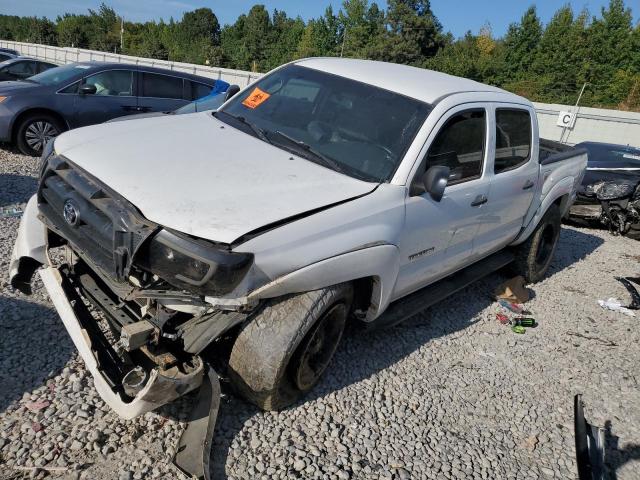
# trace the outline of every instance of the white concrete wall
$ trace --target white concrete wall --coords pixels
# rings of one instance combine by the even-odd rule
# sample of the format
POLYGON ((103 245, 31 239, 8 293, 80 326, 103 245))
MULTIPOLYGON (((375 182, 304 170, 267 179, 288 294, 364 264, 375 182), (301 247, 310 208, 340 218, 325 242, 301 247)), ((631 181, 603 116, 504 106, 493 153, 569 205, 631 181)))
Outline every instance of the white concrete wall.
MULTIPOLYGON (((572 145, 587 140, 629 145, 640 147, 640 113, 582 107, 575 108, 571 106, 552 104, 535 103, 542 137, 567 143, 572 145), (572 129, 565 129, 556 125, 560 111, 577 112, 577 119, 572 129)), ((24 55, 63 64, 82 61, 100 61, 137 64, 177 70, 222 80, 244 87, 262 75, 258 73, 199 65, 136 57, 81 49, 56 47, 34 44, 0 40, 0 47, 15 49, 24 55)))
POLYGON ((640 148, 640 113, 585 107, 571 107, 566 105, 534 103, 537 112, 541 137, 564 142, 572 145, 585 141, 594 141, 628 145, 640 148), (567 129, 557 126, 559 111, 577 112, 576 120, 573 129, 567 129))
POLYGON ((243 88, 263 74, 258 73, 177 62, 135 57, 124 55, 74 48, 49 46, 19 42, 0 40, 0 47, 15 49, 22 55, 49 61, 60 64, 88 61, 98 61, 122 63, 136 64, 186 72, 210 78, 221 79, 231 84, 236 84, 243 88))

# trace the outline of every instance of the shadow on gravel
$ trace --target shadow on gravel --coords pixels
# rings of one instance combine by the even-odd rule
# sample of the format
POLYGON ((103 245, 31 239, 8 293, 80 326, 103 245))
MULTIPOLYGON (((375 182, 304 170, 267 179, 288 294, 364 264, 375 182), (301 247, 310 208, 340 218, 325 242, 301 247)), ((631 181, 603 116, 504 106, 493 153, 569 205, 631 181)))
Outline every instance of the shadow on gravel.
POLYGON ((11 205, 18 203, 24 203, 36 192, 37 186, 37 179, 33 177, 29 176, 10 174, 0 174, 0 207, 11 205))
POLYGON ((640 444, 629 444, 622 448, 619 445, 619 437, 612 434, 612 423, 608 419, 605 423, 605 461, 608 471, 608 478, 611 480, 617 480, 617 470, 627 463, 636 460, 640 460, 640 444))
POLYGON ((558 245, 554 257, 547 273, 547 278, 570 267, 575 263, 584 259, 602 245, 606 242, 601 238, 595 235, 572 229, 562 228, 558 245))
POLYGON ((0 411, 4 411, 12 402, 20 399, 23 395, 43 385, 48 377, 55 374, 63 368, 74 352, 72 344, 61 321, 54 310, 38 304, 0 295, 0 357, 2 364, 0 371, 0 411))

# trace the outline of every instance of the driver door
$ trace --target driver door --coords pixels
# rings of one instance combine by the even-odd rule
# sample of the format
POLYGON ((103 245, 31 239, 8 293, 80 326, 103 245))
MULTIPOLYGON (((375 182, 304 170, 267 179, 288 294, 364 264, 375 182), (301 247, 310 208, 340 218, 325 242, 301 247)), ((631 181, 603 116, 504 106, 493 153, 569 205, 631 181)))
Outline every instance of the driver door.
POLYGON ((77 127, 102 123, 111 119, 131 114, 137 113, 137 98, 134 91, 136 76, 136 72, 131 69, 114 69, 93 74, 83 79, 80 85, 95 85, 95 93, 83 94, 77 93, 74 100, 75 124, 77 127))
POLYGON ((394 299, 404 296, 472 263, 474 238, 478 232, 489 191, 489 179, 485 172, 490 121, 487 105, 475 103, 462 105, 450 110, 438 123, 427 142, 422 161, 416 173, 406 201, 405 227, 400 244, 400 273, 394 293, 394 299), (443 197, 438 203, 420 185, 423 174, 430 166, 444 165, 450 168, 450 178, 443 197))

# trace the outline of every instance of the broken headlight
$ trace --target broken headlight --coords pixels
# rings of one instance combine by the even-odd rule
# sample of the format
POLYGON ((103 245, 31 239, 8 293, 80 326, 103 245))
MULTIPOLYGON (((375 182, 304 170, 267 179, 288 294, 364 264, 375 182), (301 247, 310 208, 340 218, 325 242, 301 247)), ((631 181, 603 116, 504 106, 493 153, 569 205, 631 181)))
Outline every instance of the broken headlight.
POLYGON ((636 182, 618 181, 609 181, 599 184, 599 188, 595 189, 595 192, 599 200, 610 200, 626 198, 632 195, 636 186, 636 182))
POLYGON ((162 230, 153 237, 145 250, 141 254, 137 263, 143 267, 175 287, 201 295, 212 296, 224 295, 232 291, 242 280, 253 262, 253 254, 232 252, 204 241, 200 241, 177 235, 166 230, 162 230))

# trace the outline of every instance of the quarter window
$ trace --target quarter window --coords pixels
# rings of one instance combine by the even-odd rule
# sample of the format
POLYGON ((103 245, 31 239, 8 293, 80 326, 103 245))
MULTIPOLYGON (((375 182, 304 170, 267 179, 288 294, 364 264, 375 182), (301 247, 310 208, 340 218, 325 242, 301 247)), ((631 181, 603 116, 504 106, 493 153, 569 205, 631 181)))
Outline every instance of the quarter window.
POLYGON ((210 94, 212 89, 211 85, 207 85, 186 80, 184 82, 185 95, 184 93, 184 99, 191 100, 197 100, 202 98, 210 94))
POLYGON ((450 168, 449 184, 461 183, 481 176, 483 164, 486 128, 486 114, 484 109, 474 109, 455 114, 444 125, 433 142, 427 154, 426 167, 437 166, 446 166, 450 168))
POLYGON ((149 73, 142 73, 142 96, 145 97, 183 99, 183 79, 165 75, 149 73))
POLYGON ((516 168, 526 163, 530 159, 531 145, 531 120, 529 112, 524 110, 508 109, 496 109, 496 152, 494 170, 496 174, 516 168))
POLYGON ((8 67, 7 72, 16 75, 24 77, 35 75, 36 73, 35 63, 28 61, 24 61, 22 62, 18 62, 8 67))
POLYGON ((96 87, 96 91, 95 95, 100 96, 132 96, 132 88, 133 72, 124 70, 112 70, 98 73, 86 78, 84 83, 88 85, 93 85, 96 87))

